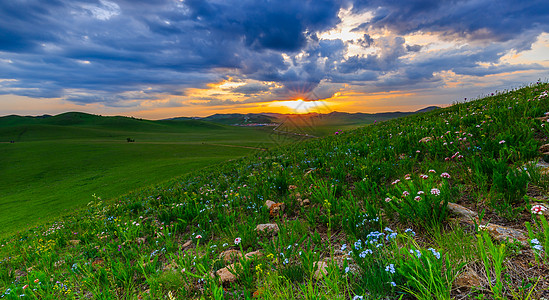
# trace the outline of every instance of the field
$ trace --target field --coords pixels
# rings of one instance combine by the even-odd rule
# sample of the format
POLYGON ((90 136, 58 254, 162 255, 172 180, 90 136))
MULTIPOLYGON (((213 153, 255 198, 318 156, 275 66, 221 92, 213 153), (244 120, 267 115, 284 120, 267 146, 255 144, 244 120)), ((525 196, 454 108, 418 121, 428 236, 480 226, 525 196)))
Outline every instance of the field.
POLYGON ((86 208, 0 240, 0 297, 11 299, 227 299, 545 299, 549 297, 549 254, 549 226, 548 222, 549 164, 543 160, 549 158, 549 84, 540 82, 520 89, 493 94, 483 98, 428 112, 376 123, 360 128, 270 149, 191 172, 158 185, 140 189, 107 202, 99 192, 86 208))
POLYGON ((35 225, 83 206, 93 199, 92 194, 100 194, 106 199, 114 198, 133 190, 146 187, 203 167, 256 152, 263 148, 272 147, 296 140, 289 137, 275 138, 270 129, 233 127, 193 120, 171 121, 149 121, 118 117, 103 117, 77 113, 69 113, 44 119, 13 117, 0 118, 0 170, 0 210, 7 212, 0 220, 0 236, 35 225), (129 144, 127 137, 136 141, 129 144))

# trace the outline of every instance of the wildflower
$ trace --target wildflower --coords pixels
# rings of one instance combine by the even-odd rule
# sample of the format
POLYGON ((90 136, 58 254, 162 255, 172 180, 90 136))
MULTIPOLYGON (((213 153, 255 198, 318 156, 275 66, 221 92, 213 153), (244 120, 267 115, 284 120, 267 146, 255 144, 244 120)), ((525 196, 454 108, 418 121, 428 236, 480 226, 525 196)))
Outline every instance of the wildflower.
POLYGON ((394 232, 393 231, 391 228, 387 227, 386 228, 385 226, 384 231, 390 232, 394 232))
POLYGON ((432 188, 431 190, 431 194, 438 196, 440 194, 440 190, 436 188, 432 188))
POLYGON ((410 253, 413 254, 418 258, 422 257, 421 256, 421 252, 418 250, 416 250, 410 249, 410 253))
POLYGON ((228 243, 225 243, 221 246, 225 247, 228 246, 228 243))
POLYGON ((542 246, 538 244, 539 245, 533 245, 532 248, 539 251, 543 251, 543 247, 542 246))
POLYGON ((540 243, 538 239, 536 237, 534 240, 533 238, 530 242, 533 244, 539 244, 540 243))
POLYGON ((396 285, 396 283, 392 281, 391 283, 390 281, 391 286, 395 287, 396 285))
POLYGON ((431 251, 436 258, 439 259, 440 259, 441 255, 440 256, 440 252, 437 251, 433 248, 428 248, 427 250, 431 251))
POLYGON ((361 249, 361 242, 359 239, 358 241, 354 243, 354 248, 357 249, 361 249))
POLYGON ((451 176, 450 177, 449 173, 445 172, 441 174, 440 177, 449 179, 451 176))
POLYGON ((391 183, 393 184, 391 185, 394 185, 398 183, 399 182, 401 181, 398 179, 397 179, 391 183))
POLYGON ((391 200, 391 198, 387 197, 385 198, 385 202, 390 202, 391 200))
POLYGON ((392 232, 392 233, 386 236, 387 241, 388 240, 390 239, 394 239, 396 238, 398 234, 396 232, 392 232))
POLYGON ((430 176, 422 174, 421 173, 420 178, 425 179, 426 179, 430 176))
POLYGON ((421 190, 416 193, 419 195, 424 194, 424 191, 421 190))
POLYGON ((435 173, 437 172, 433 169, 431 169, 427 172, 431 173, 435 173))
POLYGON ((348 265, 345 269, 345 273, 348 273, 350 271, 350 267, 348 265))
POLYGON ((487 230, 487 226, 485 225, 478 225, 478 231, 483 231, 487 230))
POLYGON ((346 243, 345 245, 344 243, 341 247, 341 251, 344 251, 347 247, 346 243))
POLYGON ((405 230, 405 233, 410 234, 413 236, 414 236, 416 235, 414 231, 410 228, 409 228, 405 230))
POLYGON ((416 201, 420 201, 422 198, 419 196, 417 196, 413 199, 416 201))
POLYGON ((354 300, 363 300, 363 296, 356 295, 351 299, 354 300))
POLYGON ((409 195, 411 194, 407 191, 405 191, 401 194, 405 197, 409 195))
POLYGON ((411 178, 408 174, 405 178, 405 180, 411 180, 411 178))
POLYGON ((24 286, 23 285, 23 290, 24 290, 30 286, 27 284, 24 286))
POLYGON ((534 205, 533 207, 532 205, 531 212, 534 214, 542 215, 544 213, 542 212, 547 210, 547 208, 545 206, 541 205, 534 205))
POLYGON ((501 140, 500 142, 499 140, 499 144, 501 144, 505 143, 505 140, 501 140))
POLYGON ((391 265, 386 266, 385 271, 387 272, 391 272, 389 273, 394 274, 396 271, 394 267, 394 264, 389 264, 391 265))
POLYGON ((197 234, 195 238, 200 239, 203 237, 199 234, 198 235, 197 234))
POLYGON ((363 251, 359 254, 359 257, 364 258, 365 258, 367 254, 372 254, 373 252, 372 250, 368 249, 367 249, 363 251))

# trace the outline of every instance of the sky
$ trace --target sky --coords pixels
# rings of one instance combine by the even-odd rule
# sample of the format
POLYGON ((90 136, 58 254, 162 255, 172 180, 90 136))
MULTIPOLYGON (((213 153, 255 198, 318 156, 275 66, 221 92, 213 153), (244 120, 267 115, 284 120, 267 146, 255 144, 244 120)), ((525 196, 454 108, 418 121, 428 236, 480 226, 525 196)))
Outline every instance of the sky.
POLYGON ((413 111, 431 105, 446 106, 493 92, 513 89, 536 82, 549 80, 549 7, 546 0, 517 1, 513 0, 368 0, 41 0, 12 0, 0 2, 0 116, 12 114, 25 115, 57 114, 68 111, 78 111, 104 115, 122 115, 153 119, 183 116, 205 116, 217 113, 249 113, 270 112, 293 113, 343 111, 358 112, 413 111))

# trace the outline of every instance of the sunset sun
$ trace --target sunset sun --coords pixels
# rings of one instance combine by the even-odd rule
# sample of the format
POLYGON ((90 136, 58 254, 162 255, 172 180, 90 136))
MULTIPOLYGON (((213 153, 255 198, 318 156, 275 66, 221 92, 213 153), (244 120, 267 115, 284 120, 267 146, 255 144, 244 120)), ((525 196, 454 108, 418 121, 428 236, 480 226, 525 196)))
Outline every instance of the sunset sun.
POLYGON ((302 114, 311 113, 323 113, 330 112, 326 101, 314 101, 299 99, 294 100, 278 101, 270 103, 269 107, 278 108, 284 111, 284 113, 302 114))

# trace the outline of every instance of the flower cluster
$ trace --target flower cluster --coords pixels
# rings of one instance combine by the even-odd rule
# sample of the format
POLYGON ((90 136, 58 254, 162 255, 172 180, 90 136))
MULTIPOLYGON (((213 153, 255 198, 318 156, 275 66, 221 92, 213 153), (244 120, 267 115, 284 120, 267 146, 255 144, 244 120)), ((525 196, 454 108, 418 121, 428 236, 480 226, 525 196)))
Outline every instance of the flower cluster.
POLYGON ((544 211, 548 210, 547 209, 545 206, 541 205, 533 205, 531 209, 531 213, 534 214, 542 215, 544 211))

